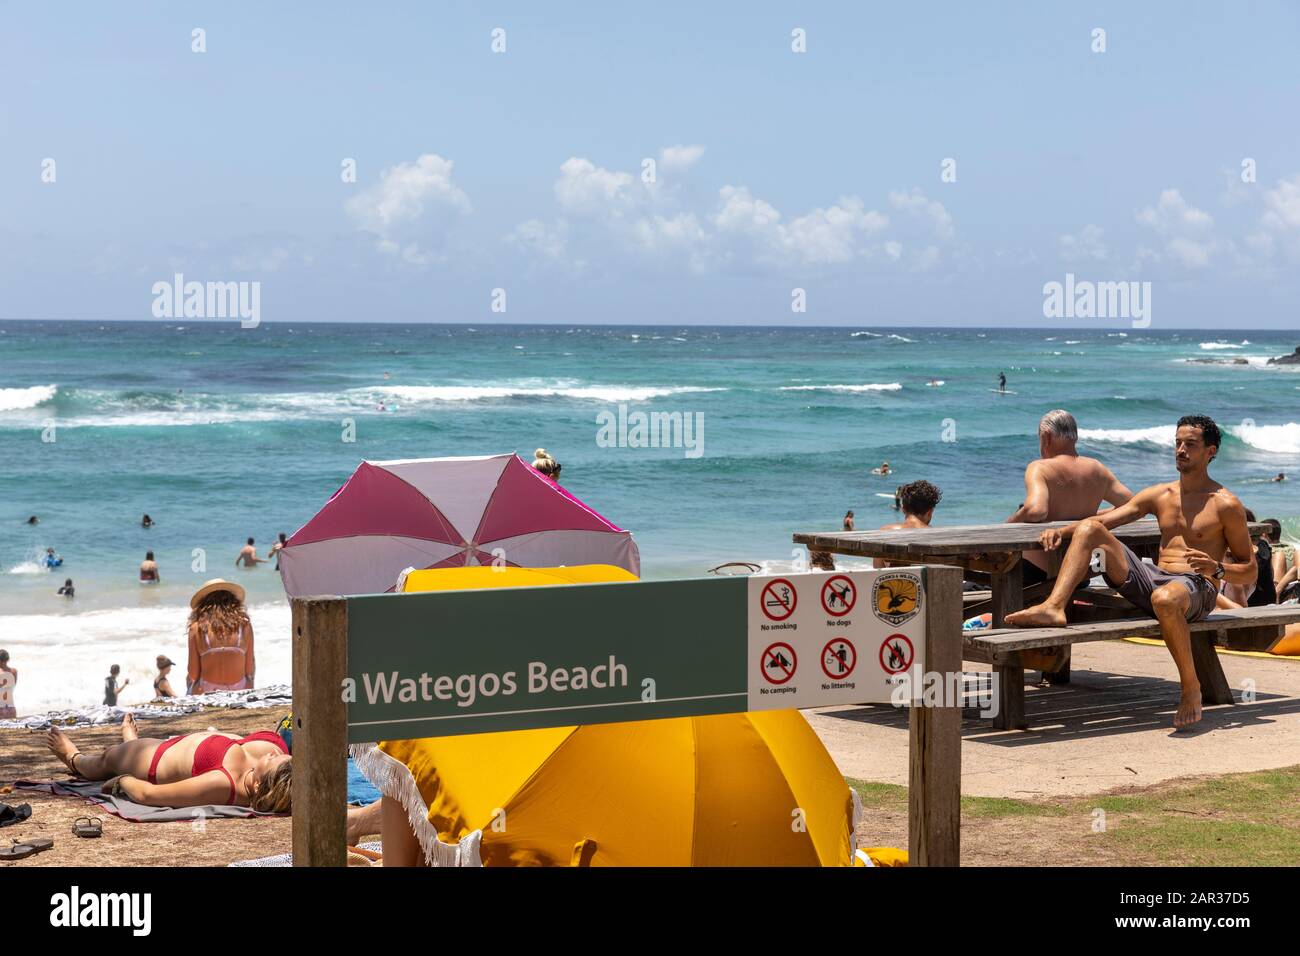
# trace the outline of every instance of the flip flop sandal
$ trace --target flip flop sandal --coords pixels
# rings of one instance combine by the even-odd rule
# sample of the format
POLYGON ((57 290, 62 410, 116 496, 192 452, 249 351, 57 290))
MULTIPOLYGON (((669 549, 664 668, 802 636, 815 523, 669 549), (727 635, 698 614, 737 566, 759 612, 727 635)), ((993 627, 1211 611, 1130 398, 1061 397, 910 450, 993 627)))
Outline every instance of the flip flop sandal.
POLYGON ((5 803, 0 803, 0 828, 16 824, 29 818, 32 812, 30 804, 24 803, 15 807, 5 803))
POLYGON ((10 846, 0 846, 0 860, 16 860, 23 859, 36 853, 52 848, 54 841, 50 838, 36 838, 20 842, 16 838, 10 846))
POLYGON ((76 820, 72 826, 72 832, 77 836, 83 838, 97 838, 102 836, 102 819, 97 817, 83 817, 76 820))

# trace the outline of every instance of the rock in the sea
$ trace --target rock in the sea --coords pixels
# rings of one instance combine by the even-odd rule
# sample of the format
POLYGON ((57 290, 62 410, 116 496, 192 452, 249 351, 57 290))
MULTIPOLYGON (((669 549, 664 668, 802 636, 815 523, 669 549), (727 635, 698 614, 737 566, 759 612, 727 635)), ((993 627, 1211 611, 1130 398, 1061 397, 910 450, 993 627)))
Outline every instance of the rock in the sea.
POLYGON ((1300 346, 1298 346, 1293 354, 1269 359, 1268 364, 1273 365, 1300 365, 1300 346))

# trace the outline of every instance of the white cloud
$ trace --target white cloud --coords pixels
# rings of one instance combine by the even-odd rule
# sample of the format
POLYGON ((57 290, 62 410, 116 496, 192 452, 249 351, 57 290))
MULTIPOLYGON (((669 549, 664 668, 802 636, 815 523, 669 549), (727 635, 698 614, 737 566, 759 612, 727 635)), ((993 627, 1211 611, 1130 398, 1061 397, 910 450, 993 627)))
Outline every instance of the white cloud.
POLYGON ((1109 251, 1103 239, 1104 233, 1101 228, 1093 224, 1086 224, 1078 235, 1064 234, 1059 237, 1060 255, 1065 262, 1074 262, 1090 260, 1103 261, 1108 258, 1109 251))
POLYGON ((1280 180, 1277 186, 1265 193, 1265 211, 1262 218, 1262 225, 1269 230, 1277 232, 1300 232, 1300 172, 1288 180, 1280 180))
POLYGON ((587 159, 572 157, 561 165, 559 178, 553 186, 557 201, 564 212, 580 215, 605 215, 622 216, 635 201, 631 188, 635 178, 629 173, 612 171, 596 166, 587 159))
POLYGON ((898 192, 891 192, 888 197, 893 208, 907 211, 919 217, 928 217, 933 225, 934 233, 937 238, 945 240, 953 238, 954 230, 952 218, 940 201, 927 199, 919 188, 913 188, 910 193, 898 192))
POLYGON ((1139 256, 1139 265, 1146 260, 1158 262, 1167 260, 1190 270, 1207 268, 1211 258, 1225 247, 1209 234, 1214 220, 1209 214, 1187 203, 1178 190, 1172 188, 1163 190, 1156 205, 1144 208, 1136 216, 1137 222, 1150 228, 1165 241, 1163 253, 1144 248, 1139 256))
POLYGON ((1149 206, 1138 213, 1137 219, 1139 223, 1152 227, 1160 235, 1184 235, 1192 233, 1205 233, 1212 226, 1213 220, 1210 215, 1186 202, 1178 190, 1170 188, 1162 191, 1159 201, 1155 206, 1149 206))
MULTIPOLYGON (((889 214, 870 208, 860 196, 842 196, 833 203, 790 217, 743 185, 723 185, 712 208, 690 208, 689 193, 646 185, 631 173, 601 167, 582 157, 571 157, 562 164, 553 188, 560 215, 552 225, 534 219, 520 225, 506 239, 514 245, 531 250, 535 261, 562 264, 562 257, 602 260, 622 255, 656 267, 683 264, 695 273, 721 269, 783 269, 836 266, 864 259, 904 263, 907 268, 928 268, 940 257, 942 243, 954 235, 952 218, 941 203, 927 198, 919 189, 891 194, 888 201, 901 214, 896 235, 889 214)), ((697 162, 705 150, 700 146, 669 146, 659 151, 659 164, 666 169, 680 171, 697 162)))
POLYGON ((465 214, 472 210, 468 195, 452 182, 454 162, 434 154, 423 154, 412 163, 400 163, 383 171, 378 182, 346 201, 345 210, 359 228, 374 235, 381 251, 415 265, 424 266, 439 258, 428 249, 431 212, 465 214))
POLYGON ((698 145, 677 145, 663 148, 660 152, 658 166, 660 170, 671 173, 684 171, 694 165, 703 155, 706 147, 698 145))

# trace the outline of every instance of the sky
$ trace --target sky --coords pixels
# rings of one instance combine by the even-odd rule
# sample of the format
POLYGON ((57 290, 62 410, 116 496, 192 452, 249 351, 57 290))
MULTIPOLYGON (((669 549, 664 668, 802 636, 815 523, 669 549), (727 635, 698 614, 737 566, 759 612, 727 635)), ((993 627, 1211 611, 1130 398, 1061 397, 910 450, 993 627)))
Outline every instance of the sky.
POLYGON ((1296 328, 1300 305, 1300 3, 903 3, 213 3, 3 4, 0 21, 0 319, 151 319, 159 281, 259 283, 261 320, 951 326, 1131 325, 1131 315, 1045 318, 1047 282, 1148 283, 1150 328, 1296 328))

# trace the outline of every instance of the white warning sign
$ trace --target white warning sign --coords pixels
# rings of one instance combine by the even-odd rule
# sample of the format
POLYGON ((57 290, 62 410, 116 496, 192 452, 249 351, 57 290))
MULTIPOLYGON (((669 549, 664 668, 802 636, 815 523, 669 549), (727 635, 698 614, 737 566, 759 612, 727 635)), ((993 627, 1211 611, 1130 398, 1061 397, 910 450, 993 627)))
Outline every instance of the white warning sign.
MULTIPOLYGON (((926 621, 922 568, 750 576, 748 583, 749 710, 816 707, 836 704, 889 702, 896 686, 924 670, 923 653, 926 621)), ((923 682, 918 679, 911 682, 918 694, 923 682)))

